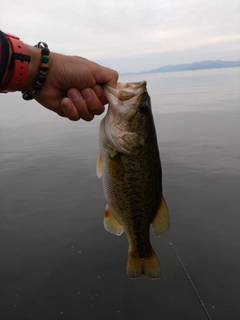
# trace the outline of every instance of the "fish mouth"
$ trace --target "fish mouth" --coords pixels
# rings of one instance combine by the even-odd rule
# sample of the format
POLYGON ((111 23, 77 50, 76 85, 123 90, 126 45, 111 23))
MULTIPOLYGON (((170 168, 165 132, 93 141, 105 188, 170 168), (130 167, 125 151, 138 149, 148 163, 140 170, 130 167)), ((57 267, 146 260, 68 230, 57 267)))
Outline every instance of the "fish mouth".
POLYGON ((139 82, 134 82, 122 83, 118 82, 115 88, 112 87, 106 84, 103 85, 104 92, 106 96, 109 106, 106 117, 102 124, 102 135, 104 135, 106 141, 108 141, 109 145, 116 149, 119 152, 126 154, 130 154, 139 144, 138 139, 141 133, 132 132, 132 131, 128 124, 129 120, 133 117, 136 112, 136 108, 141 101, 142 96, 146 90, 147 81, 143 81, 139 82))
POLYGON ((114 88, 106 84, 103 85, 104 91, 108 99, 109 97, 110 99, 110 95, 112 95, 117 99, 120 101, 125 101, 139 95, 145 91, 146 91, 146 81, 144 80, 140 82, 134 82, 122 83, 118 82, 116 87, 114 88))

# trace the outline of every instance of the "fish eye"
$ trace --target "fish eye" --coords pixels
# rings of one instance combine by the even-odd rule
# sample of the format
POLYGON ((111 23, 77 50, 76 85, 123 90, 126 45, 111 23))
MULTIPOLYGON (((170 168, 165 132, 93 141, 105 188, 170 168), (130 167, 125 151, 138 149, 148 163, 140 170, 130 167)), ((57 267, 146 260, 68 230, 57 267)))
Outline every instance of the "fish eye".
POLYGON ((139 109, 140 113, 145 114, 147 114, 149 110, 149 107, 147 103, 142 103, 139 105, 139 109))

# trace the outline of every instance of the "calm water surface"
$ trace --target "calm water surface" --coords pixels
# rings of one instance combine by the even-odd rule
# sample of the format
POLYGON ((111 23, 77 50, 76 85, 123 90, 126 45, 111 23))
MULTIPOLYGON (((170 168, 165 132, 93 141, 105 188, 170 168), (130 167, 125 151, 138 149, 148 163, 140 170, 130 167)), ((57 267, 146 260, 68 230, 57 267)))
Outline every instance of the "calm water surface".
POLYGON ((240 313, 240 253, 240 94, 240 68, 171 73, 121 78, 122 82, 146 79, 152 102, 163 168, 164 194, 171 212, 171 227, 169 233, 158 239, 151 233, 152 243, 162 265, 162 278, 152 281, 144 277, 134 280, 129 279, 125 273, 128 245, 125 235, 117 237, 105 231, 103 224, 105 202, 103 196, 101 182, 95 175, 95 166, 98 153, 98 127, 102 116, 89 123, 80 122, 74 123, 58 117, 34 103, 21 102, 19 94, 1 95, 0 100, 0 297, 0 320, 31 319, 72 319, 108 319, 171 320, 186 319, 203 320, 207 318, 192 289, 170 245, 172 241, 212 319, 221 320, 238 320, 240 313))

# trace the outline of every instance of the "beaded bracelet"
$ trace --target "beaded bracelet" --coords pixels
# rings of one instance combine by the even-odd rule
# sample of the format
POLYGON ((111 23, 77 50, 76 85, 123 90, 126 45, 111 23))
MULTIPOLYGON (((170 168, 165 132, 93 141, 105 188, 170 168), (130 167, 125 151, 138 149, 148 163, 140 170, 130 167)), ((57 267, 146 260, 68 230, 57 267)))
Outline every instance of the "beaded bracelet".
POLYGON ((49 67, 49 63, 48 65, 49 59, 50 51, 47 44, 43 42, 39 42, 35 47, 40 48, 42 57, 40 66, 39 67, 40 71, 39 72, 35 86, 35 88, 30 89, 29 92, 22 92, 22 98, 25 100, 30 100, 34 99, 35 96, 37 91, 40 90, 41 90, 42 86, 46 79, 46 75, 48 71, 49 67))

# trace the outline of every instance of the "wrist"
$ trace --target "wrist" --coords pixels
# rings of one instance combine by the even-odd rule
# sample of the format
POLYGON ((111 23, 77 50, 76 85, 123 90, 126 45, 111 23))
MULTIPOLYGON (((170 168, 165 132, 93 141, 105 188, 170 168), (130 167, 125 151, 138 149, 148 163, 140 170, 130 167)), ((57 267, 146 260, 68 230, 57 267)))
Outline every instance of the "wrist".
POLYGON ((35 86, 37 76, 39 72, 39 66, 41 62, 41 51, 39 48, 25 44, 26 49, 29 56, 30 56, 31 60, 29 64, 28 75, 27 79, 23 86, 21 87, 19 91, 23 91, 27 92, 32 88, 35 86))
POLYGON ((22 98, 27 101, 30 100, 34 99, 38 91, 41 90, 43 85, 46 80, 46 76, 48 72, 49 66, 49 59, 50 51, 47 44, 44 42, 40 41, 35 47, 28 46, 28 50, 30 54, 33 58, 32 64, 31 64, 29 76, 25 84, 21 89, 22 93, 22 98), (40 62, 39 64, 39 56, 41 57, 40 62), (34 80, 34 85, 32 85, 34 80), (37 71, 37 76, 36 74, 37 71))

